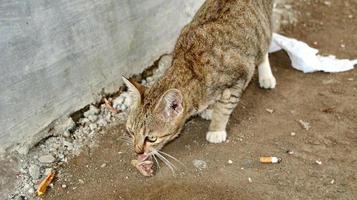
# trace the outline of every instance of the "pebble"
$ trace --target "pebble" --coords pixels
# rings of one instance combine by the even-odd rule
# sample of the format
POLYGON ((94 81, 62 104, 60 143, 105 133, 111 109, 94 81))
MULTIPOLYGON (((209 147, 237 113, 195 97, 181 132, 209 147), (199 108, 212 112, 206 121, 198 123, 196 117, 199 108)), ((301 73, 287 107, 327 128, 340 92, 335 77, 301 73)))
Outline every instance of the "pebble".
POLYGON ((322 163, 321 161, 317 160, 314 162, 319 165, 323 164, 322 163))
POLYGON ((295 153, 295 152, 291 150, 287 150, 287 154, 292 155, 295 153))
POLYGON ((63 145, 68 148, 66 149, 69 150, 69 151, 73 149, 73 144, 72 143, 67 141, 63 141, 63 145))
POLYGON ((98 126, 102 127, 107 125, 108 124, 106 120, 102 118, 97 121, 98 126))
POLYGON ((309 122, 302 121, 304 120, 299 120, 300 125, 306 130, 308 130, 312 127, 311 126, 309 122))
POLYGON ((252 182, 252 181, 251 177, 248 177, 248 180, 251 184, 252 182))
POLYGON ((295 136, 297 134, 295 132, 291 132, 291 136, 295 136))
POLYGON ((121 104, 120 106, 120 110, 124 111, 127 110, 128 106, 124 104, 121 104))
POLYGON ((80 184, 84 184, 84 181, 81 179, 78 180, 80 184))
POLYGON ((121 94, 123 95, 121 95, 118 97, 114 99, 113 103, 112 107, 113 105, 113 108, 118 109, 120 108, 120 105, 124 103, 125 99, 125 95, 121 94))
POLYGON ((90 115, 87 117, 90 122, 96 122, 98 118, 98 116, 94 115, 90 115))
POLYGON ((44 174, 46 176, 52 172, 52 168, 46 168, 44 174))
POLYGON ((52 155, 44 155, 40 157, 39 158, 38 160, 42 163, 52 163, 56 160, 55 159, 52 155))
POLYGON ((88 118, 88 117, 92 115, 96 115, 99 114, 100 110, 94 106, 92 105, 91 104, 89 110, 84 113, 84 116, 88 118))
POLYGON ((66 184, 62 184, 61 186, 63 189, 67 188, 67 185, 66 184))
POLYGON ((232 160, 228 160, 228 164, 232 164, 234 162, 232 160))
POLYGON ((36 179, 40 178, 40 167, 34 164, 32 164, 29 168, 29 173, 31 177, 35 180, 38 180, 36 179))
POLYGON ((272 114, 274 111, 273 109, 268 109, 267 107, 266 111, 272 114))
POLYGON ((33 194, 35 192, 34 189, 35 188, 30 188, 28 191, 29 194, 33 194))
POLYGON ((71 133, 70 135, 70 132, 67 130, 63 132, 63 136, 67 138, 70 137, 71 133))
POLYGON ((207 163, 205 161, 201 160, 198 160, 196 159, 192 161, 193 164, 197 169, 202 170, 207 168, 207 163))
POLYGON ((104 163, 99 167, 103 168, 106 167, 106 163, 104 163))
POLYGON ((89 127, 93 132, 96 128, 97 130, 97 125, 93 123, 89 125, 89 127))

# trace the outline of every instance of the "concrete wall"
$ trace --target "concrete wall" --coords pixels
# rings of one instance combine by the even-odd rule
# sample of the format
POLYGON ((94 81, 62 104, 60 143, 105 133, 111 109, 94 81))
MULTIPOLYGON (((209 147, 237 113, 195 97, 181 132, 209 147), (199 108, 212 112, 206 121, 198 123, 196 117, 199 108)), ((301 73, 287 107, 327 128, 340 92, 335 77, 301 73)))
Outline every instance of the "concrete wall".
POLYGON ((4 151, 15 144, 20 146, 29 141, 38 133, 55 120, 73 112, 96 100, 99 94, 103 89, 107 92, 113 92, 122 84, 120 74, 128 75, 140 72, 160 55, 171 51, 182 27, 189 22, 204 0, 52 0, 0 0, 0 147, 0 153, 4 151))

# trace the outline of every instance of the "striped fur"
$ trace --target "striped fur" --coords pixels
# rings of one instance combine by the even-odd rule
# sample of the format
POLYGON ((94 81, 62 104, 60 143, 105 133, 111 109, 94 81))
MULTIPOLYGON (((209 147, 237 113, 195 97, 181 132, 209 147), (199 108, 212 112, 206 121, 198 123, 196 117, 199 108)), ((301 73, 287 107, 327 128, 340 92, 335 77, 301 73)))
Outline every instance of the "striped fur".
POLYGON ((266 84, 267 88, 272 88, 276 85, 272 80, 272 76, 267 55, 268 47, 272 38, 271 26, 272 0, 207 0, 200 9, 190 24, 184 27, 177 41, 173 54, 173 60, 171 66, 166 72, 163 77, 150 88, 146 88, 137 99, 140 103, 133 104, 128 118, 127 127, 139 140, 141 145, 144 152, 149 152, 151 148, 160 149, 163 145, 177 136, 188 118, 204 110, 209 106, 213 108, 210 127, 206 137, 208 141, 215 143, 222 142, 226 139, 225 129, 230 115, 237 104, 242 93, 249 83, 254 73, 256 66, 259 66, 260 75, 266 84), (155 136, 159 139, 155 143, 144 140, 149 136, 155 136), (170 95, 171 102, 163 101, 165 95, 170 95), (171 89, 175 89, 175 94, 166 94, 171 89))

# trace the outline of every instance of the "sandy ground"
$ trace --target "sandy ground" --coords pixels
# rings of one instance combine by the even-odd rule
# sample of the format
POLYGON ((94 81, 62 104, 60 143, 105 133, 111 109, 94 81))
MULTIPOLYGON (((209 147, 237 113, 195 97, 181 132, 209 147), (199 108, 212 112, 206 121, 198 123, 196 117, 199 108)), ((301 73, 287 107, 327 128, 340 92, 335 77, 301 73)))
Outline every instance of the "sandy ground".
MULTIPOLYGON (((124 126, 119 126, 108 129, 106 134, 101 137, 99 147, 87 150, 72 160, 62 170, 62 174, 56 181, 54 188, 50 190, 44 199, 108 199, 238 199, 242 200, 259 199, 356 199, 357 192, 357 70, 335 74, 322 73, 304 74, 291 68, 286 53, 279 52, 271 55, 271 61, 278 84, 276 89, 269 91, 260 89, 255 78, 245 93, 240 104, 234 112, 228 126, 229 142, 222 144, 208 144, 205 140, 205 135, 209 122, 196 117, 188 122, 180 137, 165 147, 164 151, 184 162, 185 168, 177 164, 178 170, 174 176, 163 163, 156 176, 149 178, 142 177, 130 164, 133 154, 125 143, 117 138, 124 133, 124 126), (272 155, 282 157, 282 163, 271 165, 259 164, 259 156, 272 155), (207 161, 207 168, 200 171, 191 164, 194 159, 207 161), (306 131, 297 121, 302 120, 310 123, 311 129, 306 131), (272 114, 265 109, 274 109, 272 114), (292 155, 288 154, 287 150, 294 151, 292 155), (321 166, 315 161, 321 161, 321 166), (68 187, 62 188, 62 183, 68 187), (295 132, 295 137, 290 133, 295 132), (227 163, 232 160, 232 164, 227 163)), ((331 53, 343 58, 357 58, 357 0, 331 1, 331 5, 325 4, 324 1, 308 0, 293 2, 293 7, 298 13, 298 24, 282 27, 282 32, 289 36, 303 40, 325 53, 331 53)))

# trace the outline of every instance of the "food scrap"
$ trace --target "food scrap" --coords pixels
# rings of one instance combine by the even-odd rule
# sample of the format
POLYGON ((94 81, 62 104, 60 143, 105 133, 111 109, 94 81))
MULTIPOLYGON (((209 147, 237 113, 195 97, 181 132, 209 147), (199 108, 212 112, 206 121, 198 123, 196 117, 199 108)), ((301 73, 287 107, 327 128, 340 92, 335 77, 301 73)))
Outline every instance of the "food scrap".
POLYGON ((141 154, 139 155, 138 156, 138 160, 132 160, 131 163, 134 167, 136 167, 141 174, 145 176, 153 176, 154 170, 152 169, 153 165, 153 161, 151 161, 149 156, 145 154, 141 154))
POLYGON ((37 195, 39 196, 43 195, 46 191, 48 187, 52 181, 55 175, 55 172, 50 172, 52 173, 49 173, 46 177, 40 184, 38 187, 37 191, 37 195))

